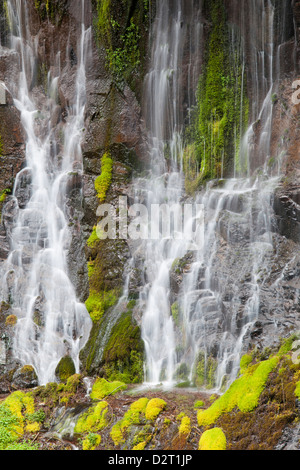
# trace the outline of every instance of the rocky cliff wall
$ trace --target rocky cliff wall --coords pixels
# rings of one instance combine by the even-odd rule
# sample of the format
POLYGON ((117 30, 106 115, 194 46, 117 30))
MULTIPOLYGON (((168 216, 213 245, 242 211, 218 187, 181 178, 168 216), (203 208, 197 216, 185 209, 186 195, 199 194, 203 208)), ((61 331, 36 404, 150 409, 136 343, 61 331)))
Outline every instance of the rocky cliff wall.
MULTIPOLYGON (((72 235, 69 257, 70 275, 81 300, 96 300, 90 310, 106 311, 108 320, 123 287, 127 263, 131 256, 130 247, 126 242, 118 240, 94 243, 90 238, 97 220, 96 211, 99 204, 95 183, 102 171, 103 156, 108 153, 113 162, 109 185, 105 200, 117 206, 119 196, 132 196, 131 180, 134 173, 148 166, 142 104, 142 84, 148 57, 148 33, 155 11, 154 1, 146 7, 146 2, 130 1, 121 5, 120 2, 107 2, 114 26, 105 31, 105 17, 100 2, 85 1, 86 21, 93 29, 93 40, 87 72, 87 101, 83 142, 84 173, 82 178, 75 174, 69 179, 69 217, 72 235), (132 68, 128 69, 120 60, 122 47, 129 54, 134 50, 132 68), (126 41, 127 31, 134 31, 134 42, 126 41), (139 27, 139 34, 133 28, 128 30, 132 24, 139 27), (108 53, 111 59, 110 66, 107 61, 108 53), (111 300, 104 298, 108 293, 111 300)), ((269 269, 270 279, 275 280, 275 273, 289 262, 299 243, 299 107, 291 102, 293 80, 297 78, 299 46, 299 1, 287 2, 285 36, 280 38, 282 59, 273 111, 272 144, 269 165, 276 173, 279 160, 283 170, 283 179, 274 194, 274 236, 280 236, 277 247, 279 260, 275 268, 271 259, 269 269)), ((45 101, 47 72, 58 67, 58 52, 61 69, 59 85, 59 104, 53 117, 59 133, 74 84, 74 74, 76 70, 76 50, 81 3, 67 1, 55 2, 50 17, 41 1, 37 7, 31 4, 29 29, 37 44, 38 54, 35 80, 31 87, 45 101)), ((105 328, 102 317, 94 322, 91 338, 81 356, 83 371, 94 374, 114 375, 116 362, 121 373, 140 380, 140 373, 133 372, 140 363, 143 351, 137 326, 133 317, 139 320, 141 314, 135 310, 134 302, 143 278, 138 269, 131 276, 131 303, 122 306, 115 319, 122 317, 130 332, 128 338, 119 337, 116 320, 110 324, 111 342, 105 353, 106 361, 95 352, 99 348, 105 328), (133 351, 129 362, 128 355, 133 351), (120 341, 126 346, 122 349, 120 341)), ((8 105, 0 108, 1 117, 0 132, 3 144, 0 190, 12 189, 15 176, 24 163, 24 138, 18 113, 8 95, 8 105)), ((286 328, 298 328, 298 289, 297 258, 293 262, 293 275, 282 287, 286 304, 275 308, 273 292, 268 292, 262 302, 261 312, 276 310, 276 322, 288 317, 279 333, 286 334, 286 328)), ((16 57, 7 47, 6 36, 2 33, 1 42, 0 79, 9 84, 18 68, 16 57)), ((224 220, 220 226, 220 249, 215 267, 216 276, 234 280, 234 271, 228 273, 224 251, 232 243, 224 220)), ((1 255, 3 260, 8 253, 7 225, 14 209, 7 198, 1 232, 1 255)), ((228 23, 245 29, 238 4, 233 0, 225 1, 228 23)), ((207 42, 211 28, 208 1, 200 3, 203 8, 203 40, 207 42)), ((193 93, 188 89, 187 74, 182 79, 182 100, 183 114, 187 112, 188 98, 193 93)), ((199 74, 203 67, 206 47, 202 43, 194 46, 195 61, 199 61, 199 74)), ((18 199, 21 206, 26 200, 30 178, 24 178, 18 199)), ((250 62, 245 55, 250 99, 254 87, 250 62)), ((268 345, 272 342, 273 330, 266 327, 261 345, 268 345)), ((257 344, 261 340, 262 329, 260 320, 251 334, 257 344)), ((252 161, 252 171, 261 172, 262 160, 252 161)), ((228 300, 232 294, 230 289, 223 293, 229 323, 228 300)), ((258 121, 254 127, 254 144, 259 141, 260 125, 258 121)), ((11 312, 6 304, 3 308, 3 325, 11 312)), ((243 298, 246 303, 249 286, 245 280, 243 298)), ((7 334, 6 346, 12 333, 11 327, 3 326, 7 334)), ((229 248, 237 253, 245 248, 241 245, 229 248)), ((249 30, 243 39, 250 45, 249 30)), ((5 25, 5 11, 1 10, 2 21, 5 25)))

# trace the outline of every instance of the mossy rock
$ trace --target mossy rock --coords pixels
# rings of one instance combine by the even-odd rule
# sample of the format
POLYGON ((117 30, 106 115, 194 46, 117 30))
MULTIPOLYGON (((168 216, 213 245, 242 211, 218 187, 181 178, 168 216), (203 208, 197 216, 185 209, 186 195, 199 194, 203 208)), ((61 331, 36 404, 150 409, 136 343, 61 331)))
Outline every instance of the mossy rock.
POLYGON ((148 403, 145 412, 145 416, 147 420, 151 421, 155 421, 162 411, 166 408, 167 404, 165 401, 159 398, 152 398, 148 403))
POLYGON ((76 372, 75 364, 74 363, 72 358, 68 356, 64 356, 59 362, 57 366, 55 371, 55 375, 58 381, 61 382, 66 382, 69 377, 73 376, 76 372))
POLYGON ((104 368, 109 379, 114 380, 118 379, 128 383, 140 383, 143 379, 143 366, 144 346, 141 337, 141 332, 139 326, 133 321, 131 309, 123 313, 121 317, 113 329, 103 354, 104 368))
POLYGON ((215 451, 218 450, 226 450, 227 445, 226 438, 226 437, 222 429, 218 428, 215 428, 208 430, 202 434, 202 435, 199 442, 199 450, 215 451))
POLYGON ((38 380, 37 375, 34 368, 30 365, 25 365, 16 371, 13 376, 12 383, 13 388, 18 389, 27 389, 36 387, 38 384, 38 380))
POLYGON ((102 400, 106 397, 111 395, 115 395, 116 393, 126 389, 128 387, 123 382, 117 381, 113 382, 109 382, 103 378, 97 378, 92 388, 91 394, 90 395, 91 399, 96 400, 102 400))

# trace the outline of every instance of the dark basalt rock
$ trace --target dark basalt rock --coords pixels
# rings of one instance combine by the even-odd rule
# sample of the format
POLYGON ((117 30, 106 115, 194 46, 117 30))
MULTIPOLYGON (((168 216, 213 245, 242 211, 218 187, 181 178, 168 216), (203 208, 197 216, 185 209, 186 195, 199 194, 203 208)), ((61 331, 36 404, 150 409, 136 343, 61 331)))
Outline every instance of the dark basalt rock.
POLYGON ((288 190, 283 189, 285 188, 281 188, 274 194, 274 210, 276 215, 278 231, 280 234, 298 243, 300 242, 300 189, 288 190))
POLYGON ((21 389, 28 389, 36 387, 38 384, 38 379, 35 371, 33 367, 28 365, 26 365, 21 368, 17 369, 13 375, 12 382, 11 384, 13 388, 18 390, 21 389))

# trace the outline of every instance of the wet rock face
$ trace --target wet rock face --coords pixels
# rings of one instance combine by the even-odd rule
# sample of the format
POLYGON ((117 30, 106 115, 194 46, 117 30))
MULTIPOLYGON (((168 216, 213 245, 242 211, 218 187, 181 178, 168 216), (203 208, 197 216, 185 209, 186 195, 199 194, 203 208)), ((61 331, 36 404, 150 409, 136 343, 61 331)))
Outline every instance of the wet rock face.
MULTIPOLYGON (((215 196, 219 199, 217 204, 213 194, 206 207, 207 219, 210 223, 215 219, 214 235, 209 239, 200 262, 195 253, 189 253, 183 258, 175 261, 170 272, 170 303, 175 325, 178 344, 184 345, 184 330, 189 324, 192 336, 200 349, 203 347, 208 357, 219 361, 225 351, 235 351, 231 360, 227 361, 226 374, 230 374, 234 366, 234 358, 239 354, 237 342, 241 341, 240 355, 255 348, 261 351, 279 344, 280 337, 285 337, 299 328, 300 298, 300 262, 296 212, 282 205, 277 211, 272 191, 266 199, 261 199, 255 190, 250 197, 246 192, 243 196, 243 203, 238 212, 231 210, 237 207, 233 196, 231 205, 229 195, 224 197, 222 203, 219 190, 215 196), (260 210, 264 205, 269 220, 267 225, 260 210), (186 323, 182 323, 183 308, 186 323), (216 206, 220 209, 216 218, 216 206)), ((294 185, 289 191, 280 187, 274 193, 294 207, 299 196, 294 185)))
POLYGON ((0 306, 0 393, 7 393, 11 391, 11 384, 13 375, 17 370, 19 366, 18 362, 14 358, 12 354, 12 349, 14 334, 14 329, 16 321, 17 320, 10 305, 8 303, 2 302, 0 306))
POLYGON ((274 209, 277 219, 278 230, 280 234, 293 241, 299 244, 300 240, 300 187, 298 188, 291 188, 286 190, 282 188, 275 194, 274 199, 274 209))
MULTIPOLYGON (((14 181, 17 174, 20 170, 25 161, 24 150, 24 136, 20 120, 20 116, 18 111, 13 104, 8 104, 5 106, 0 106, 0 133, 3 149, 0 158, 1 171, 0 174, 0 188, 1 190, 13 187, 14 181)), ((0 63, 1 61, 1 54, 0 56, 0 63)))
POLYGON ((31 365, 27 366, 25 365, 14 372, 12 380, 12 387, 19 390, 20 389, 28 389, 36 387, 38 384, 38 379, 34 369, 31 365))

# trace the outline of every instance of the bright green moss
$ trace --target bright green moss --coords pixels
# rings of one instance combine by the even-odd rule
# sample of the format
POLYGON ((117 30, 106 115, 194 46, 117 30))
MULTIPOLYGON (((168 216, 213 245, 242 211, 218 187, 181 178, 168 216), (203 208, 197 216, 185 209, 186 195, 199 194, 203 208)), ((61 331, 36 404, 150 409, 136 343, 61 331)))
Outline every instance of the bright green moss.
POLYGON ((97 27, 98 39, 106 45, 107 47, 111 45, 111 11, 110 13, 111 0, 97 0, 97 27))
POLYGON ((202 408, 204 406, 204 402, 201 400, 199 400, 194 403, 194 408, 197 409, 202 408))
POLYGON ((279 362, 279 358, 275 356, 254 366, 250 366, 244 373, 244 375, 237 379, 224 394, 215 401, 208 409, 203 411, 201 410, 198 411, 198 422, 199 426, 206 426, 214 424, 219 417, 224 413, 228 413, 237 407, 241 411, 246 413, 252 411, 258 404, 260 396, 263 391, 269 376, 279 362))
POLYGON ((89 433, 89 435, 83 440, 82 445, 82 449, 88 451, 95 450, 97 446, 101 443, 101 436, 97 434, 93 433, 89 433))
MULTIPOLYGON (((7 195, 11 193, 11 190, 9 189, 4 189, 4 190, 0 192, 0 203, 3 203, 5 200, 7 196, 7 195)), ((1 156, 1 145, 0 146, 0 158, 1 156)), ((1 140, 0 139, 0 144, 1 144, 1 140)))
POLYGON ((66 356, 62 358, 61 359, 58 364, 55 371, 55 374, 59 381, 63 382, 67 381, 69 377, 73 376, 76 372, 74 363, 71 357, 70 356, 66 356))
POLYGON ((179 436, 183 436, 187 437, 190 434, 191 430, 191 419, 187 416, 183 416, 179 427, 179 436))
MULTIPOLYGON (((108 61, 108 65, 110 70, 113 74, 117 81, 121 81, 129 75, 129 73, 136 69, 140 64, 140 52, 139 47, 140 35, 139 28, 131 18, 130 25, 126 29, 124 34, 120 36, 121 43, 120 47, 107 49, 108 61)), ((119 26, 117 23, 113 23, 116 31, 119 26)))
POLYGON ((194 377, 194 381, 197 387, 200 388, 204 387, 207 389, 212 389, 216 386, 216 381, 217 360, 211 356, 207 357, 205 353, 201 351, 198 356, 198 358, 195 369, 194 377))
POLYGON ((214 428, 204 432, 201 437, 199 443, 199 450, 214 451, 222 451, 226 450, 227 445, 226 438, 225 434, 223 433, 222 429, 218 428, 214 428))
POLYGON ((78 388, 80 382, 80 378, 81 378, 80 374, 73 374, 72 376, 68 377, 66 383, 62 383, 58 385, 57 390, 59 392, 60 402, 62 404, 68 404, 70 400, 75 394, 78 388))
POLYGON ((102 202, 106 199, 106 194, 110 186, 112 178, 113 161, 111 158, 109 153, 108 152, 103 155, 103 156, 101 160, 101 175, 96 178, 95 183, 95 188, 97 192, 99 200, 102 202))
POLYGON ((282 342, 282 344, 278 353, 279 356, 282 356, 286 354, 292 350, 292 347, 295 340, 299 339, 300 338, 296 335, 292 335, 292 336, 282 342))
POLYGON ((91 292, 89 297, 85 303, 87 310, 89 313, 91 318, 94 323, 98 322, 102 317, 105 312, 111 307, 114 306, 117 301, 118 296, 115 290, 110 291, 106 292, 95 293, 97 292, 91 292))
POLYGON ((101 400, 105 398, 106 396, 113 395, 122 390, 124 390, 128 387, 124 383, 119 381, 111 382, 106 381, 104 378, 97 378, 92 388, 92 391, 90 395, 93 400, 101 400))
POLYGON ((136 445, 131 449, 133 450, 142 450, 140 451, 144 450, 147 444, 147 441, 144 441, 136 445))
POLYGON ((131 426, 140 424, 142 419, 144 418, 146 409, 150 399, 143 397, 131 404, 130 408, 125 414, 122 420, 118 421, 113 427, 110 434, 113 441, 116 446, 120 445, 120 444, 125 442, 126 433, 131 426))
MULTIPOLYGON (((17 447, 27 447, 30 451, 30 444, 20 442, 26 430, 27 433, 36 433, 40 428, 40 424, 41 420, 35 412, 34 400, 31 394, 19 391, 17 391, 8 396, 0 405, 0 450, 10 450, 17 449, 17 447)), ((36 447, 32 445, 32 450, 36 450, 36 447)))
POLYGON ((159 415, 166 407, 166 403, 164 400, 157 398, 152 398, 147 405, 147 407, 145 413, 146 419, 150 421, 155 421, 156 419, 159 415))
POLYGON ((93 248, 99 239, 99 238, 97 234, 97 227, 94 227, 92 232, 87 242, 88 247, 93 248))
POLYGON ((119 320, 113 328, 109 339, 103 352, 104 368, 106 375, 109 380, 120 380, 126 383, 141 383, 143 379, 143 361, 144 357, 143 350, 144 345, 142 341, 140 328, 134 321, 132 317, 132 311, 129 303, 127 307, 128 310, 122 314, 119 320))
POLYGON ((74 432, 80 434, 96 432, 100 431, 106 427, 108 423, 107 419, 108 407, 108 403, 104 401, 100 401, 100 402, 93 406, 86 412, 82 415, 80 417, 75 425, 74 432))
POLYGON ((206 57, 202 75, 200 76, 197 93, 197 105, 191 114, 191 124, 186 131, 186 148, 184 154, 183 161, 186 178, 186 189, 188 193, 192 193, 200 183, 209 179, 220 178, 227 174, 232 174, 234 168, 237 173, 245 173, 244 161, 241 157, 241 137, 247 128, 249 107, 246 91, 245 75, 242 64, 241 50, 237 40, 233 43, 227 23, 226 14, 223 0, 217 0, 209 4, 209 10, 211 26, 206 57))
POLYGON ((299 400, 300 398, 300 381, 298 382, 297 382, 295 390, 295 395, 299 400))
POLYGON ((240 361, 240 373, 243 374, 248 367, 252 361, 252 356, 250 354, 246 354, 244 355, 243 355, 240 361))

